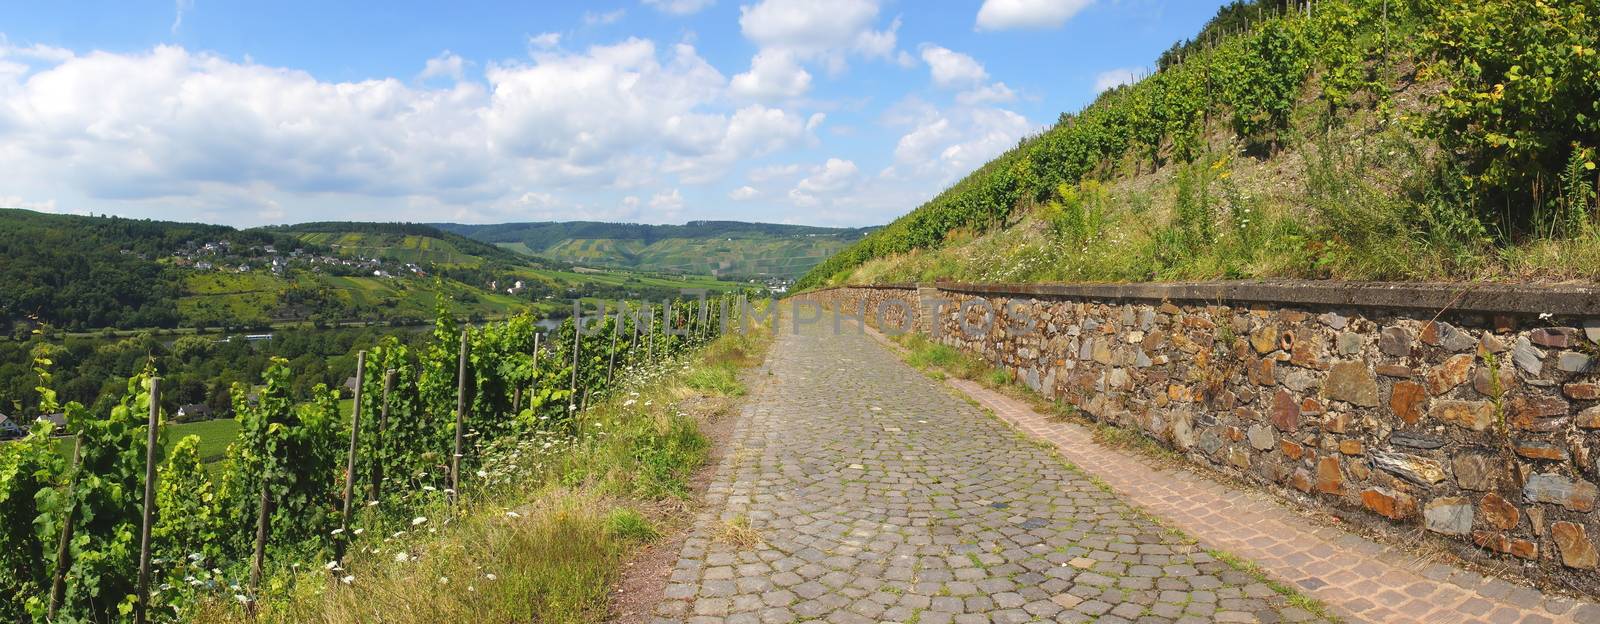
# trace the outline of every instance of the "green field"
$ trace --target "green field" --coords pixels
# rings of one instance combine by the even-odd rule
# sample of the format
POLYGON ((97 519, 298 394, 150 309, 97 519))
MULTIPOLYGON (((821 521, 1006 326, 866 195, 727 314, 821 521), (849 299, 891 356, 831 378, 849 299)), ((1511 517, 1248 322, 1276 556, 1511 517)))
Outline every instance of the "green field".
MULTIPOLYGON (((201 440, 198 450, 202 462, 210 464, 220 461, 224 458, 228 445, 236 438, 239 430, 238 421, 231 419, 215 419, 207 421, 171 424, 166 426, 165 448, 169 451, 181 440, 190 435, 198 436, 201 440)), ((56 448, 63 457, 71 457, 73 445, 73 438, 69 436, 56 439, 56 448)))

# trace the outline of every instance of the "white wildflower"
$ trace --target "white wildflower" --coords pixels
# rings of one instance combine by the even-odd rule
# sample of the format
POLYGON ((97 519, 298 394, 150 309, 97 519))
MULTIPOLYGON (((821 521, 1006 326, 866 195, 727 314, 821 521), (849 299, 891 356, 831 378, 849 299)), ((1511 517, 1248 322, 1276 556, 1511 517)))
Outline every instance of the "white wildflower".
POLYGON ((399 563, 404 563, 410 560, 410 556, 406 551, 402 551, 397 553, 394 557, 394 562, 399 563))

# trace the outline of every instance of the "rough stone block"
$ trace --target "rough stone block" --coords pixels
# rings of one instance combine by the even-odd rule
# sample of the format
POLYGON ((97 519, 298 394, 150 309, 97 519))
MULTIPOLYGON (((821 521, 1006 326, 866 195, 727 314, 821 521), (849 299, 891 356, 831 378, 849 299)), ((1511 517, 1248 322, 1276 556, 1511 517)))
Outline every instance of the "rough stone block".
POLYGON ((1429 500, 1424 509, 1424 525, 1428 530, 1447 535, 1465 535, 1471 532, 1474 515, 1473 507, 1468 499, 1459 497, 1445 497, 1429 500))
POLYGON ((1597 497, 1600 493, 1594 484, 1581 480, 1572 480, 1560 474, 1534 474, 1528 478, 1524 486, 1524 495, 1527 500, 1534 502, 1557 504, 1576 511, 1588 512, 1594 509, 1597 497))
POLYGON ((1419 485, 1431 485, 1445 480, 1447 476, 1441 464, 1433 459, 1401 453, 1375 451, 1370 456, 1369 460, 1373 467, 1419 485))
POLYGON ((1422 418, 1423 414, 1422 408, 1427 399, 1427 393, 1422 385, 1414 382, 1406 381, 1401 381, 1394 384, 1390 400, 1390 406, 1395 415, 1408 425, 1414 424, 1422 418))
POLYGON ((1450 357, 1442 364, 1427 371, 1426 378, 1429 392, 1434 395, 1442 395, 1462 384, 1469 378, 1472 368, 1474 356, 1469 354, 1461 354, 1450 357))
POLYGON ((1362 361, 1348 361, 1334 364, 1325 382, 1324 394, 1329 398, 1346 402, 1363 407, 1375 407, 1379 406, 1377 380, 1362 361))
POLYGON ((1435 402, 1430 413, 1433 417, 1444 422, 1476 431, 1486 430, 1492 423, 1494 419, 1494 405, 1486 401, 1446 400, 1435 402))
POLYGON ((1506 469, 1503 463, 1493 456, 1479 453, 1461 453, 1452 457, 1452 471, 1459 486, 1465 489, 1477 491, 1485 491, 1497 489, 1507 476, 1506 469))
POLYGON ((1479 513, 1488 524, 1502 530, 1513 530, 1518 524, 1521 516, 1519 508, 1496 493, 1489 493, 1482 498, 1479 504, 1479 513))
POLYGON ((1387 355, 1398 357, 1405 357, 1410 355, 1411 345, 1413 338, 1409 330, 1398 326, 1391 326, 1383 329, 1380 333, 1378 343, 1380 351, 1387 355))
POLYGON ((1368 488, 1362 492, 1361 498, 1363 505, 1373 512, 1393 520, 1404 520, 1415 516, 1417 511, 1415 499, 1407 494, 1383 488, 1368 488))
POLYGON ((1584 526, 1569 522, 1562 521, 1553 523, 1551 527, 1552 538, 1560 552, 1563 565, 1577 569, 1594 569, 1600 564, 1600 560, 1595 547, 1588 536, 1584 526))

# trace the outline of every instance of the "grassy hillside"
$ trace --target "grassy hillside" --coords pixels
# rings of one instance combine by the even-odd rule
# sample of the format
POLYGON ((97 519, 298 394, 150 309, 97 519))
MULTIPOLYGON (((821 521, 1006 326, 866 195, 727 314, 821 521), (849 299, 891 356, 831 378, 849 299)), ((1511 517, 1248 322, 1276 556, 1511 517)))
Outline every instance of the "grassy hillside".
POLYGON ((438 224, 439 228, 521 253, 588 266, 618 267, 645 271, 722 275, 743 278, 775 277, 791 279, 803 274, 816 264, 863 237, 871 228, 847 229, 739 222, 697 221, 682 225, 655 225, 579 222, 482 225, 438 224))
POLYGON ((933 199, 813 269, 800 281, 801 288, 848 282, 944 278, 993 281, 1083 280, 1110 281, 1268 277, 1489 280, 1600 280, 1600 216, 1595 148, 1600 146, 1600 9, 1594 2, 1402 0, 1323 0, 1307 15, 1302 2, 1258 1, 1229 4, 1196 38, 1176 44, 1158 60, 1160 71, 1134 85, 1105 92, 1097 101, 982 167, 933 199))

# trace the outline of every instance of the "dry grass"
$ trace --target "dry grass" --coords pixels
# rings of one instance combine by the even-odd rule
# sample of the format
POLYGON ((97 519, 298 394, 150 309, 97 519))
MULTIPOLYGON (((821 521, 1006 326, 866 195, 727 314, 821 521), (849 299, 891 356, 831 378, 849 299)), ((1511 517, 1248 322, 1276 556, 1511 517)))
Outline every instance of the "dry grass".
POLYGON ((731 545, 740 550, 754 549, 764 543, 760 533, 751 527, 748 518, 743 516, 739 516, 724 522, 720 528, 716 537, 717 540, 731 545))

